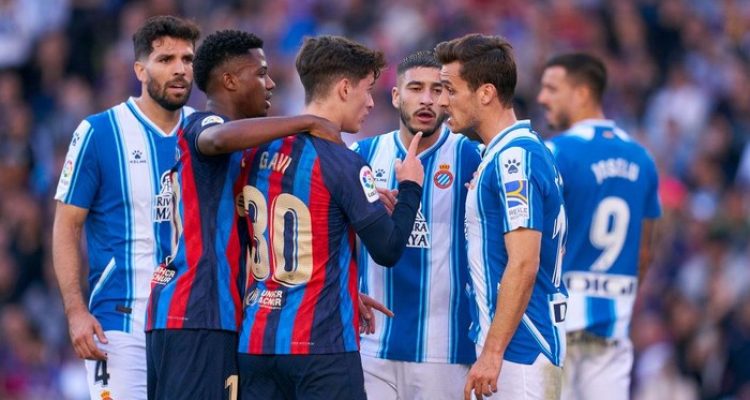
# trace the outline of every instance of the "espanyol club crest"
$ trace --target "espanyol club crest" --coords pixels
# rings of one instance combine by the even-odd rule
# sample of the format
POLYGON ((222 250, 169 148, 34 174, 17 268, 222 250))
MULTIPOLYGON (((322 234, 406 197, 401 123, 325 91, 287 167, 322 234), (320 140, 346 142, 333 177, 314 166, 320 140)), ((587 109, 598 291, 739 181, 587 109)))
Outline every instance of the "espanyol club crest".
POLYGON ((450 164, 441 164, 438 171, 434 174, 433 179, 434 183, 438 188, 442 189, 446 189, 450 187, 454 180, 454 177, 450 170, 450 164))

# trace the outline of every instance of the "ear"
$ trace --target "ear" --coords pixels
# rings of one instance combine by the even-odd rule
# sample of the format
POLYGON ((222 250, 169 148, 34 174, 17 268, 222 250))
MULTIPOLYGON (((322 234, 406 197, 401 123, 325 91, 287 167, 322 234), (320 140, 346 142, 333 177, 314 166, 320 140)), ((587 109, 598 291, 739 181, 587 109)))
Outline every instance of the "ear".
POLYGON ((498 98, 497 91, 493 84, 485 83, 479 87, 477 91, 479 99, 481 104, 485 106, 490 104, 494 100, 492 99, 498 98))
POLYGON ((147 80, 147 74, 145 64, 141 61, 136 61, 134 64, 134 71, 137 78, 140 82, 145 83, 147 80))
POLYGON ((222 75, 222 81, 223 85, 227 90, 232 91, 236 91, 239 85, 237 80, 235 76, 232 74, 228 72, 223 72, 222 75))
POLYGON ((397 87, 393 87, 392 90, 391 95, 392 93, 392 104, 394 108, 398 109, 399 107, 399 102, 400 98, 398 89, 397 87))
POLYGON ((350 93, 352 89, 351 82, 346 78, 341 78, 336 84, 334 88, 335 93, 337 94, 339 98, 342 102, 346 102, 350 93))

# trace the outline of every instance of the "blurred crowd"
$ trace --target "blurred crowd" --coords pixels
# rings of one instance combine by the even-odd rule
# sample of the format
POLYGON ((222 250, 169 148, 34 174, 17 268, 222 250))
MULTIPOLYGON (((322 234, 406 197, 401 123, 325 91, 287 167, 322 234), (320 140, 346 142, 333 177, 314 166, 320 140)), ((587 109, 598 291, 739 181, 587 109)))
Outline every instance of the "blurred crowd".
MULTIPOLYGON (((535 98, 542 65, 553 53, 583 49, 605 58, 610 74, 604 112, 650 149, 659 166, 664 217, 659 226, 654 261, 640 294, 631 328, 636 354, 633 391, 635 399, 750 399, 750 212, 750 0, 247 0, 0 0, 0 399, 86 399, 85 371, 72 351, 51 261, 50 237, 54 211, 53 194, 72 132, 83 117, 114 105, 141 91, 133 73, 132 32, 151 14, 174 14, 196 19, 205 35, 218 29, 233 28, 254 32, 264 39, 273 79, 278 83, 273 98, 273 113, 290 114, 300 112, 304 96, 294 70, 294 55, 304 35, 338 33, 384 51, 392 66, 412 50, 433 48, 437 42, 472 32, 502 34, 513 44, 519 68, 516 107, 519 118, 531 118, 536 130, 550 136, 535 98)), ((390 105, 390 89, 395 79, 395 68, 386 69, 377 85, 376 104, 360 136, 369 136, 397 128, 398 116, 390 105)), ((190 105, 202 109, 205 97, 194 87, 190 105)))

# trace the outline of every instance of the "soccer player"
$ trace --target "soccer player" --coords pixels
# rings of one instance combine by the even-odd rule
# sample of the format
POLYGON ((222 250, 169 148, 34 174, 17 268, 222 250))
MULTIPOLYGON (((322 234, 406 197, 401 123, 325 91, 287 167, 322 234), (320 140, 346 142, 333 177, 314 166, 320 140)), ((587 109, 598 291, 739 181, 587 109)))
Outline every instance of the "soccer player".
POLYGON ((101 113, 87 117, 74 132, 62 171, 55 197, 58 201, 53 230, 53 261, 68 320, 71 339, 77 355, 85 360, 91 399, 114 398, 146 399, 146 379, 144 321, 151 276, 159 260, 170 253, 171 189, 166 176, 174 163, 175 132, 192 109, 184 106, 190 94, 193 78, 192 65, 195 42, 199 36, 199 29, 192 23, 169 15, 149 18, 133 36, 136 75, 141 83, 141 94, 101 113), (89 290, 88 302, 84 300, 80 279, 83 266, 80 251, 81 231, 85 224, 89 263, 88 283, 89 290))
MULTIPOLYGON (((398 203, 390 217, 380 201, 371 169, 359 155, 340 144, 317 139, 304 132, 246 152, 244 160, 248 177, 244 192, 246 211, 253 227, 250 282, 245 297, 245 311, 239 346, 240 381, 243 399, 366 399, 359 352, 359 326, 357 300, 358 267, 355 258, 355 231, 378 264, 392 265, 400 258, 409 237, 420 202, 423 167, 415 155, 421 134, 412 140, 403 162, 396 161, 395 172, 399 185, 398 203)), ((357 132, 373 105, 371 90, 384 64, 383 55, 342 37, 322 36, 306 39, 296 58, 296 67, 305 90, 305 112, 328 119, 343 132, 357 132)))
POLYGON ((173 257, 154 273, 147 322, 148 390, 150 399, 236 399, 238 391, 237 362, 237 332, 242 314, 240 295, 243 289, 245 273, 240 267, 245 265, 246 228, 243 223, 240 195, 243 182, 240 178, 242 150, 303 130, 340 140, 340 134, 329 121, 310 115, 304 116, 251 119, 266 116, 275 84, 269 75, 261 38, 249 33, 229 30, 208 35, 197 51, 194 63, 196 85, 208 95, 207 111, 195 113, 188 118, 178 137, 179 158, 174 177, 177 210, 176 219, 177 241, 173 257))
POLYGON ((454 378, 466 376, 469 366, 476 360, 474 345, 468 337, 470 321, 470 301, 465 291, 469 278, 465 236, 463 229, 467 188, 464 184, 470 181, 480 161, 479 144, 461 135, 453 134, 442 125, 446 117, 445 110, 438 106, 437 101, 443 89, 439 77, 440 66, 432 51, 421 51, 406 57, 397 67, 397 85, 392 90, 392 104, 400 113, 400 129, 356 143, 353 149, 365 158, 374 171, 375 184, 380 188, 387 189, 385 203, 394 204, 391 192, 397 185, 394 173, 394 161, 403 157, 417 132, 424 133, 416 151, 428 178, 424 183, 421 204, 403 255, 393 268, 384 268, 375 262, 363 248, 360 254, 361 289, 394 311, 394 318, 377 317, 378 330, 375 336, 362 336, 361 351, 367 394, 374 399, 459 398, 463 392, 463 380, 454 378))
POLYGON ((511 105, 516 81, 516 67, 510 43, 499 37, 471 34, 436 46, 437 59, 443 64, 440 74, 444 89, 439 101, 449 112, 448 126, 455 132, 475 132, 486 146, 475 178, 470 185, 466 203, 466 229, 470 269, 478 315, 472 331, 477 347, 477 359, 466 379, 464 398, 488 396, 497 391, 500 399, 550 399, 559 397, 562 378, 561 366, 564 356, 564 331, 561 325, 564 319, 566 292, 561 282, 561 262, 566 236, 566 219, 558 173, 552 155, 526 120, 518 121, 511 105))
POLYGON ((654 162, 647 152, 612 121, 606 120, 601 107, 607 76, 604 64, 592 55, 572 53, 557 56, 548 61, 543 72, 538 100, 546 111, 546 118, 552 129, 565 131, 550 142, 564 183, 564 196, 568 211, 570 234, 563 265, 563 278, 570 295, 566 325, 568 332, 568 356, 564 368, 563 398, 570 399, 629 399, 630 372, 633 360, 632 346, 628 337, 631 315, 638 287, 648 268, 654 220, 660 216, 657 173, 654 162))

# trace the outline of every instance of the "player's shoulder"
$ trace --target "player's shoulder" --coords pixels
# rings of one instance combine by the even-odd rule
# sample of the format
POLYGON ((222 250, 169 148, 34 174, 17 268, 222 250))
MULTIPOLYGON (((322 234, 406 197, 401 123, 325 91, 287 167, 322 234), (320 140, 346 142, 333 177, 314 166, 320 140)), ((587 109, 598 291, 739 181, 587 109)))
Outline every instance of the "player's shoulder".
POLYGON ((304 140, 311 143, 322 163, 328 164, 328 166, 333 166, 337 165, 341 168, 345 168, 350 165, 357 164, 361 164, 364 162, 362 156, 357 152, 340 143, 338 143, 312 136, 307 133, 302 133, 298 134, 299 140, 304 140))
POLYGON ((353 143, 349 148, 352 150, 365 157, 386 143, 396 143, 394 138, 398 131, 395 130, 364 138, 353 143))

